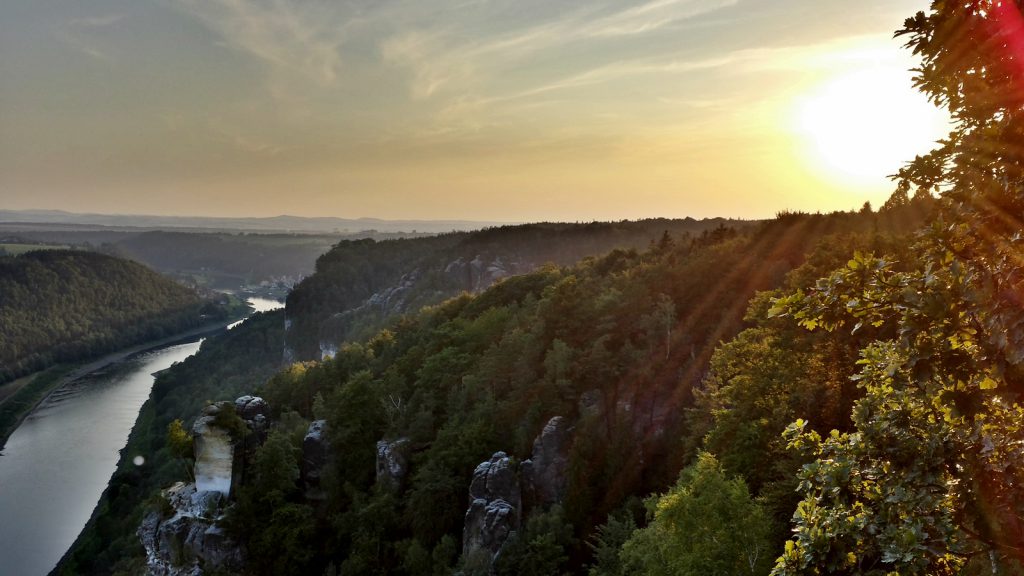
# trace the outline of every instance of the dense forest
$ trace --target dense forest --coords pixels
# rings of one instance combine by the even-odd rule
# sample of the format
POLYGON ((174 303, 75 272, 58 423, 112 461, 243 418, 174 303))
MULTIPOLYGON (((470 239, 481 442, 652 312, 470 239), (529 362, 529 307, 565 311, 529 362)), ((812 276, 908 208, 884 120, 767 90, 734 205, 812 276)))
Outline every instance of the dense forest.
MULTIPOLYGON (((272 468, 291 469, 299 465, 297 448, 310 418, 327 418, 332 453, 325 503, 306 502, 294 477, 273 490, 255 478, 241 489, 232 527, 253 555, 252 571, 269 573, 319 573, 332 565, 343 573, 426 573, 452 569, 459 561, 469 479, 476 465, 500 449, 521 459, 528 456, 535 437, 553 415, 573 421, 572 471, 562 503, 555 510, 537 508, 524 527, 536 524, 569 536, 557 542, 556 566, 578 572, 594 561, 591 546, 609 520, 627 513, 634 523, 644 522, 638 498, 671 485, 683 464, 693 456, 708 423, 689 412, 705 400, 701 392, 716 343, 740 332, 748 299, 756 292, 827 272, 858 247, 883 249, 906 244, 889 239, 890 232, 916 228, 931 204, 925 202, 877 213, 789 214, 744 230, 720 227, 696 236, 655 234, 642 251, 620 249, 569 267, 550 266, 505 280, 475 296, 465 295, 419 313, 405 315, 370 340, 346 345, 331 361, 299 363, 269 379, 277 365, 266 361, 281 334, 281 321, 244 324, 227 337, 206 342, 201 353, 161 375, 145 413, 154 415, 137 425, 125 455, 149 453, 145 471, 126 465, 104 497, 101 510, 63 564, 64 573, 111 573, 116 558, 126 574, 144 562, 134 532, 145 509, 141 501, 186 472, 162 443, 167 425, 175 419, 192 420, 205 399, 229 398, 258 389, 272 405, 281 434, 272 468), (409 438, 412 461, 408 482, 398 493, 380 489, 375 480, 375 444, 386 438, 409 438), (384 398, 393 398, 402 408, 383 406, 384 398), (264 501, 269 489, 283 499, 264 501), (283 548, 281 542, 295 542, 295 550, 283 548), (277 519, 261 516, 279 510, 277 519)), ((536 560, 523 541, 520 561, 512 553, 503 554, 502 573, 515 573, 536 560)), ((778 521, 771 536, 779 542, 785 523, 778 521)), ((794 502, 788 492, 780 509, 794 502)))
POLYGON ((344 341, 370 337, 391 319, 466 291, 479 292, 500 278, 531 271, 545 264, 570 265, 587 256, 603 254, 615 248, 644 249, 660 235, 665 233, 678 238, 684 235, 698 235, 722 226, 741 228, 753 223, 719 218, 697 220, 686 218, 576 224, 546 223, 496 227, 473 232, 458 232, 429 238, 380 241, 365 240, 343 241, 317 260, 316 273, 298 285, 288 298, 288 318, 293 328, 287 334, 288 346, 295 360, 318 359, 344 341))
POLYGON ((316 258, 338 241, 338 237, 309 235, 194 233, 153 231, 127 237, 114 243, 101 245, 101 249, 115 255, 136 260, 164 273, 193 280, 211 287, 228 289, 283 278, 293 282, 311 273, 316 258))
POLYGON ((144 341, 163 337, 226 317, 228 310, 214 301, 201 299, 195 292, 172 281, 137 263, 105 255, 83 251, 39 250, 16 256, 0 256, 0 384, 54 364, 82 360, 144 341))
MULTIPOLYGON (((753 294, 780 286, 791 292, 800 281, 826 274, 858 251, 903 253, 908 240, 888 235, 885 214, 785 215, 745 234, 724 227, 683 243, 666 234, 646 251, 621 250, 565 268, 551 267, 508 279, 475 297, 464 296, 404 319, 366 342, 345 346, 332 360, 296 365, 272 378, 260 392, 286 424, 325 418, 330 442, 325 502, 308 502, 294 478, 256 474, 241 490, 225 521, 251 554, 250 569, 259 573, 430 574, 459 570, 468 574, 636 573, 641 565, 656 573, 660 557, 650 547, 676 548, 656 531, 657 518, 625 543, 615 540, 614 522, 636 527, 647 523, 636 498, 666 489, 700 448, 716 450, 729 473, 753 470, 750 486, 737 485, 741 502, 759 511, 762 567, 781 546, 795 503, 793 478, 803 461, 786 455, 777 439, 797 414, 813 418, 824 434, 832 427, 846 428, 856 389, 843 376, 855 367, 857 346, 879 333, 868 329, 853 337, 811 334, 794 327, 787 332, 767 316, 770 293, 762 293, 746 311, 753 294), (499 450, 521 465, 536 451, 535 440, 553 417, 563 417, 569 426, 563 491, 551 500, 523 504, 523 519, 495 557, 466 546, 470 486, 478 466, 499 450), (409 470, 397 488, 381 482, 375 471, 378 440, 400 440, 409 448, 409 470), (621 545, 631 551, 606 559, 594 554, 594 548, 621 545), (741 332, 745 310, 751 329, 712 355, 717 344, 741 332), (747 377, 763 389, 736 390, 731 384, 747 377), (766 347, 775 359, 757 358, 766 347), (781 342, 772 352, 768 334, 781 342)), ((258 461, 274 458, 273 470, 298 467, 299 445, 281 449, 300 436, 282 426, 255 456, 258 461)), ((724 474, 708 455, 691 475, 724 474)), ((726 521, 722 533, 736 532, 726 521)), ((693 536, 683 532, 675 545, 693 536)))

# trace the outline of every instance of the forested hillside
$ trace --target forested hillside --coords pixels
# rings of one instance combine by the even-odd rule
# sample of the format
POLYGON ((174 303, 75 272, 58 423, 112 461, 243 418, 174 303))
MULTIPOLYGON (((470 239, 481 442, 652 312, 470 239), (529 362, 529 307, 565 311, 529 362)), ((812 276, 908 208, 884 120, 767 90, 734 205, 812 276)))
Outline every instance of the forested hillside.
POLYGON ((502 277, 529 272, 547 263, 563 266, 574 264, 584 257, 603 254, 613 249, 644 249, 665 233, 683 242, 719 227, 727 226, 740 229, 753 223, 719 218, 699 220, 685 218, 576 224, 544 223, 497 227, 474 232, 451 233, 430 238, 380 241, 364 240, 344 241, 318 259, 315 274, 297 286, 288 299, 288 316, 291 327, 286 336, 291 359, 304 360, 317 359, 337 351, 337 346, 344 341, 371 336, 391 319, 464 292, 480 292, 502 277))
POLYGON ((371 238, 379 240, 424 236, 416 233, 386 233, 367 231, 356 234, 321 234, 253 233, 194 230, 184 231, 143 230, 96 227, 71 228, 50 224, 16 224, 0 222, 0 237, 9 242, 24 244, 40 243, 52 246, 74 246, 134 260, 189 285, 225 290, 237 290, 266 282, 288 287, 313 272, 316 259, 341 240, 371 238))
POLYGON ((194 292, 134 262, 86 251, 44 250, 0 258, 0 383, 55 363, 81 360, 146 340, 167 336, 226 316, 226 311, 214 302, 204 301, 194 292))
POLYGON ((339 239, 325 235, 317 235, 193 233, 154 231, 129 236, 101 247, 109 253, 139 261, 157 270, 216 288, 233 289, 241 286, 279 279, 292 283, 311 273, 316 258, 328 250, 339 239))
MULTIPOLYGON (((638 499, 670 487, 707 437, 736 452, 720 451, 730 468, 766 465, 750 485, 764 497, 765 541, 777 545, 786 537, 786 518, 795 503, 789 474, 801 461, 785 456, 776 439, 790 414, 808 406, 832 418, 821 424, 848 427, 848 407, 857 394, 839 375, 854 362, 857 338, 847 341, 776 328, 806 351, 807 361, 789 371, 803 378, 799 400, 779 399, 776 407, 754 400, 732 419, 716 420, 729 397, 729 352, 712 353, 718 343, 740 333, 750 297, 760 290, 797 286, 845 262, 855 250, 900 251, 907 243, 905 235, 922 223, 928 201, 877 213, 789 214, 745 230, 720 227, 696 236, 655 234, 642 250, 620 250, 567 267, 550 266, 504 280, 476 296, 465 295, 401 319, 366 342, 345 345, 332 360, 294 365, 261 385, 267 350, 273 351, 272 334, 263 322, 259 345, 241 351, 226 339, 208 341, 201 353, 164 374, 154 392, 151 418, 133 434, 133 446, 151 451, 146 463, 162 470, 156 477, 141 473, 116 478, 96 519, 64 564, 64 573, 110 573, 115 558, 125 556, 121 569, 144 562, 133 533, 141 517, 143 496, 184 472, 157 440, 173 418, 192 420, 199 398, 226 398, 257 389, 269 401, 278 425, 256 457, 269 476, 249 473, 224 524, 248 548, 250 572, 272 574, 345 573, 420 574, 485 571, 491 557, 463 553, 468 491, 475 467, 500 449, 519 462, 531 456, 535 441, 552 417, 561 416, 569 428, 562 488, 552 500, 525 499, 516 538, 508 541, 493 567, 501 574, 583 573, 590 569, 613 573, 620 564, 618 548, 645 519, 638 499), (298 478, 303 433, 312 418, 326 418, 330 453, 322 479, 326 500, 307 500, 298 478), (408 450, 408 469, 392 489, 379 481, 377 441, 402 441, 408 450), (755 426, 746 444, 733 444, 734 426, 755 426), (219 385, 224 369, 252 376, 219 385), (766 423, 750 415, 761 408, 773 413, 766 423)), ((768 296, 759 296, 746 320, 754 331, 772 329, 764 315, 768 296)), ((257 337, 257 328, 242 326, 232 339, 257 337)), ((741 349, 731 354, 754 361, 753 351, 741 349)))
MULTIPOLYGON (((806 408, 827 416, 820 425, 848 427, 848 409, 857 394, 842 375, 854 366, 858 339, 874 335, 867 330, 851 340, 806 337, 796 347, 807 355, 765 386, 800 386, 795 399, 769 394, 738 407, 732 426, 754 426, 752 430, 734 430, 713 403, 726 403, 730 363, 753 359, 753 350, 719 351, 709 376, 709 360, 717 344, 739 333, 748 301, 756 292, 817 277, 846 261, 856 249, 901 253, 907 237, 889 237, 887 230, 899 230, 897 210, 882 214, 785 215, 745 233, 723 228, 680 243, 668 234, 646 251, 619 250, 568 268, 550 267, 506 280, 476 297, 464 296, 403 320, 364 343, 346 346, 331 361, 295 366, 270 380, 261 393, 284 420, 325 418, 331 449, 326 504, 307 503, 297 485, 257 476, 241 492, 226 521, 252 554, 251 570, 266 573, 316 573, 333 565, 341 574, 445 573, 457 568, 469 573, 544 574, 614 571, 592 554, 610 514, 641 522, 635 499, 670 486, 707 433, 711 446, 724 445, 731 472, 756 469, 756 491, 776 495, 766 500, 763 558, 781 545, 795 501, 790 480, 800 463, 781 456, 777 440, 791 415, 806 408), (511 456, 514 468, 537 454, 537 439, 553 417, 562 417, 568 428, 560 490, 554 498, 529 501, 524 478, 522 517, 506 526, 513 533, 497 553, 472 546, 473 531, 465 521, 476 467, 500 450, 511 456), (409 452, 409 467, 397 487, 381 482, 378 441, 401 441, 409 452), (285 526, 268 513, 289 505, 291 521, 285 526), (748 413, 759 408, 771 414, 767 422, 748 413)), ((750 322, 767 322, 763 294, 750 311, 750 322)), ((294 452, 276 452, 277 466, 287 468, 294 452)))

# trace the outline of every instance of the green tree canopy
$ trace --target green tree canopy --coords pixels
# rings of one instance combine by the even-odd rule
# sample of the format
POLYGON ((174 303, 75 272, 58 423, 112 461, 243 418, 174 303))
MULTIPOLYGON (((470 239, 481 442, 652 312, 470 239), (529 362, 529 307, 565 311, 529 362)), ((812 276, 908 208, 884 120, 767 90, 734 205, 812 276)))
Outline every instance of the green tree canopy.
POLYGON ((947 106, 956 122, 952 133, 933 153, 915 159, 900 173, 897 194, 941 192, 940 215, 919 240, 920 265, 910 271, 896 272, 890 259, 861 254, 809 292, 779 301, 775 312, 791 315, 808 328, 848 329, 888 325, 897 327, 897 337, 873 343, 863 350, 859 380, 865 394, 852 411, 856 432, 822 438, 799 422, 788 431, 792 445, 817 457, 800 475, 804 498, 795 515, 796 533, 777 565, 775 574, 873 574, 1020 573, 1024 552, 1024 411, 1019 398, 1024 386, 1024 280, 1021 276, 1024 221, 1024 25, 1019 2, 988 0, 937 2, 908 20, 898 34, 922 61, 915 83, 934 103, 947 106))
POLYGON ((621 553, 625 573, 652 576, 683 576, 687 575, 724 576, 768 574, 772 559, 769 538, 770 526, 766 515, 758 503, 752 499, 742 478, 728 478, 713 455, 705 452, 700 454, 696 463, 682 473, 678 483, 665 494, 647 501, 653 519, 648 526, 635 532, 623 546, 621 553))

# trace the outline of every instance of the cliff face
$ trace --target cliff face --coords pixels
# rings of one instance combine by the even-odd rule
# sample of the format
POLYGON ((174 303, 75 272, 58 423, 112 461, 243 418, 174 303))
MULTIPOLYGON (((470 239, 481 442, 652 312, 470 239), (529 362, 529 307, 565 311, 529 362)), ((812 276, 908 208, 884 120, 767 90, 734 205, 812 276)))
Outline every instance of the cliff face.
POLYGON ((195 474, 195 487, 198 492, 217 492, 226 498, 230 495, 232 480, 232 472, 234 456, 234 444, 229 431, 216 425, 217 416, 223 410, 232 409, 229 403, 222 403, 208 406, 194 424, 192 430, 194 440, 195 474))
POLYGON ((199 576, 210 570, 230 573, 244 571, 246 557, 244 549, 230 538, 219 523, 229 505, 232 486, 240 480, 239 470, 244 468, 244 458, 265 438, 269 408, 261 397, 243 396, 233 402, 223 401, 206 407, 192 427, 193 432, 196 482, 190 483, 179 482, 162 492, 163 508, 147 514, 136 533, 146 552, 148 574, 155 576, 199 576), (231 416, 240 418, 246 429, 239 438, 232 437, 232 431, 221 424, 231 420, 231 416))
POLYGON ((569 451, 573 430, 566 419, 559 415, 549 420, 534 442, 530 459, 524 461, 521 466, 524 484, 527 488, 525 501, 532 507, 552 505, 561 502, 568 488, 569 451))
POLYGON ((383 440, 377 441, 376 477, 376 482, 384 488, 391 491, 399 491, 403 486, 409 468, 410 448, 409 438, 400 438, 392 441, 383 440))
POLYGON ((751 223, 719 219, 652 220, 577 224, 547 223, 498 227, 472 232, 445 234, 433 237, 376 242, 368 240, 342 242, 318 259, 315 273, 298 284, 287 299, 288 317, 284 363, 333 357, 342 342, 372 335, 397 314, 413 312, 424 306, 437 304, 462 292, 479 293, 503 278, 529 272, 549 263, 559 266, 572 265, 589 256, 599 256, 615 249, 643 249, 665 232, 677 238, 687 234, 698 235, 724 225, 742 227, 751 223))
POLYGON ((481 463, 474 471, 469 491, 470 504, 466 513, 463 537, 463 555, 466 565, 477 571, 482 568, 489 569, 505 544, 519 528, 522 515, 520 482, 516 463, 504 452, 497 452, 487 461, 481 463))
MULTIPOLYGON (((477 293, 484 291, 500 279, 516 274, 526 273, 536 268, 535 264, 517 260, 507 262, 500 256, 487 256, 478 254, 471 258, 459 257, 447 263, 443 261, 430 265, 422 265, 402 275, 393 283, 375 292, 356 306, 335 312, 321 321, 317 329, 319 354, 318 360, 333 356, 338 352, 340 344, 361 327, 382 325, 387 319, 454 296, 464 292, 477 293)), ((295 359, 295 351, 287 350, 285 359, 295 359)))
POLYGON ((534 442, 531 457, 518 464, 504 452, 497 452, 488 460, 478 465, 474 471, 469 490, 469 506, 465 516, 463 532, 463 561, 468 570, 474 573, 489 572, 505 546, 517 533, 526 514, 535 510, 542 510, 561 502, 565 495, 568 482, 568 451, 571 445, 573 429, 565 418, 557 416, 549 420, 534 442))
POLYGON ((316 420, 311 423, 302 441, 302 459, 300 473, 300 479, 304 488, 306 498, 311 501, 322 500, 326 497, 321 487, 322 474, 327 461, 329 450, 326 429, 327 425, 325 420, 316 420))
POLYGON ((231 540, 215 522, 222 517, 222 506, 224 502, 219 491, 199 491, 194 483, 186 484, 180 482, 161 493, 167 503, 169 516, 156 512, 151 513, 145 517, 137 533, 146 551, 148 573, 153 576, 201 576, 205 570, 216 569, 231 571, 238 571, 244 568, 245 555, 239 545, 231 540))

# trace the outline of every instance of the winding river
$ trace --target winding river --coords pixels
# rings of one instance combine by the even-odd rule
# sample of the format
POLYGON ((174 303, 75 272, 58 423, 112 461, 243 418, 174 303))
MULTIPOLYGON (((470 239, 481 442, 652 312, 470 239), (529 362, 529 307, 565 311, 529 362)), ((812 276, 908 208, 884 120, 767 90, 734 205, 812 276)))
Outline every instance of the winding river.
MULTIPOLYGON (((34 410, 10 437, 0 454, 0 576, 28 576, 45 575, 53 568, 87 522, 114 470, 140 408, 149 396, 155 373, 194 354, 202 341, 198 339, 140 353, 105 367, 67 384, 55 391, 34 410)), ((280 302, 252 297, 250 302, 258 312, 281 307, 280 302)))

